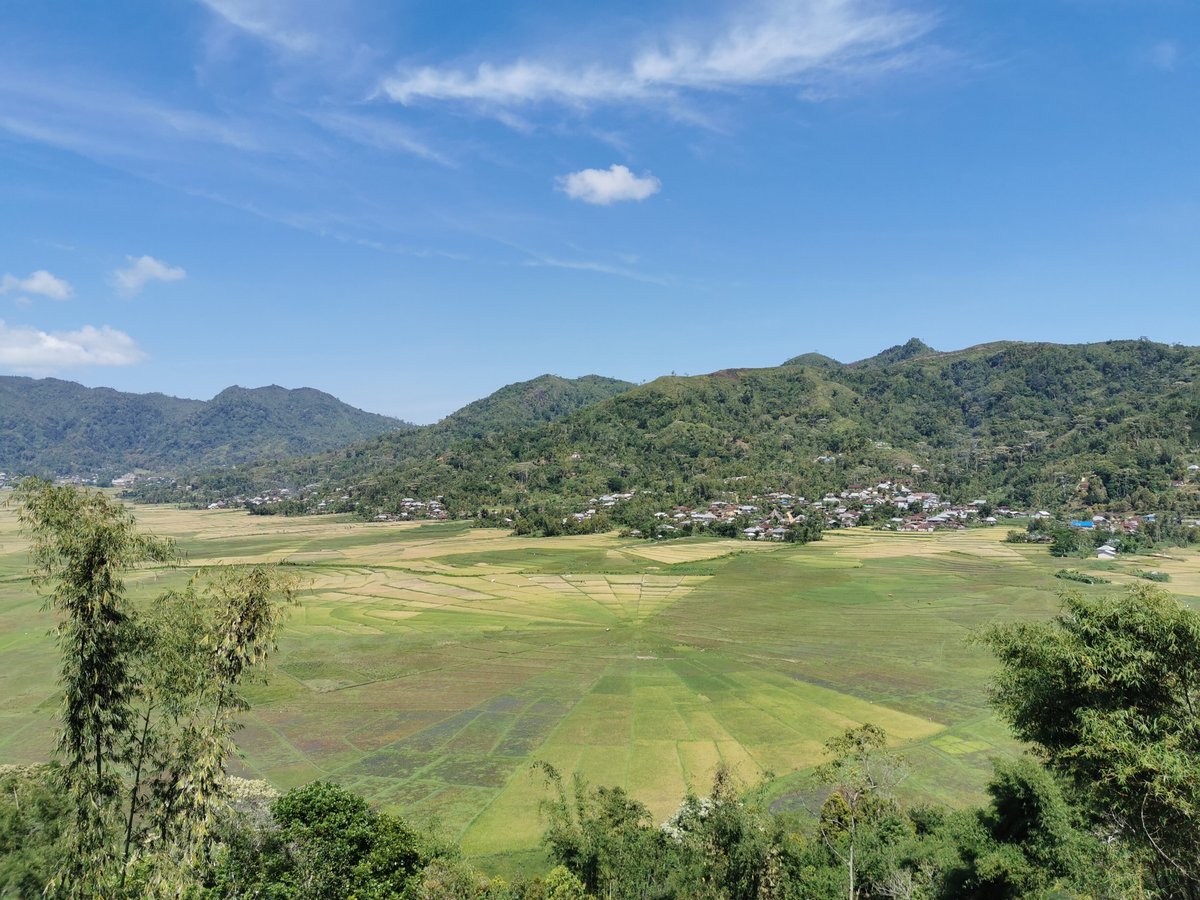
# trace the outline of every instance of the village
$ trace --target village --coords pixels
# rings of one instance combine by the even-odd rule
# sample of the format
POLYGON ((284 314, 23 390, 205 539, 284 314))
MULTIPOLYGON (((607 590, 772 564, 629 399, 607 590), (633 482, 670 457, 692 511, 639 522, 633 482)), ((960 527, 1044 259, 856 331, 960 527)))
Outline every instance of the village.
POLYGON ((934 492, 917 491, 902 483, 885 481, 869 486, 854 484, 842 491, 811 499, 781 491, 749 496, 745 501, 714 501, 701 508, 679 506, 653 513, 659 523, 654 530, 661 536, 708 529, 729 533, 729 523, 738 523, 734 536, 750 540, 786 540, 796 527, 815 518, 822 529, 850 528, 869 525, 885 530, 908 532, 930 532, 941 529, 958 529, 973 525, 996 525, 999 519, 1023 515, 1006 507, 993 508, 986 500, 976 500, 966 504, 953 504, 934 492))
MULTIPOLYGON (((633 536, 668 538, 706 532, 756 541, 792 541, 797 529, 815 518, 822 530, 867 527, 882 531, 920 533, 996 526, 1004 520, 1046 524, 1049 529, 1058 517, 1046 510, 1019 510, 978 499, 965 503, 951 503, 935 492, 919 491, 901 482, 883 481, 871 486, 851 485, 845 490, 811 499, 780 491, 748 496, 745 500, 715 500, 704 506, 679 505, 652 513, 656 522, 651 533, 636 529, 629 532, 633 536)), ((1100 558, 1113 558, 1117 553, 1115 536, 1137 534, 1146 524, 1157 522, 1155 513, 1107 517, 1100 514, 1084 519, 1069 519, 1067 525, 1073 530, 1102 532, 1115 538, 1096 549, 1100 558)), ((580 525, 634 497, 635 491, 592 497, 586 510, 573 513, 563 524, 573 521, 580 525)), ((1052 539, 1035 528, 1028 542, 1049 543, 1052 539)), ((1200 528, 1200 520, 1190 519, 1181 523, 1188 528, 1200 528)))
MULTIPOLYGON (((965 503, 950 502, 934 491, 919 490, 899 479, 880 481, 872 485, 850 484, 846 489, 811 498, 778 491, 740 497, 734 494, 702 505, 677 505, 653 511, 653 525, 627 529, 630 536, 667 539, 705 533, 754 541, 789 541, 814 524, 821 530, 869 527, 882 531, 921 533, 995 526, 1005 521, 1064 523, 1049 510, 1016 509, 979 498, 965 503)), ((356 511, 352 494, 315 483, 297 489, 281 488, 264 490, 252 496, 235 495, 206 504, 208 510, 245 509, 255 514, 346 513, 356 511)), ((1114 538, 1098 547, 1097 556, 1111 559, 1117 554, 1118 536, 1137 534, 1145 524, 1157 521, 1154 514, 1096 515, 1065 520, 1071 530, 1101 532, 1114 538)), ((624 520, 617 507, 647 495, 635 489, 592 497, 584 509, 568 514, 561 523, 571 529, 588 530, 603 522, 624 520)), ((403 497, 394 509, 371 516, 374 522, 440 520, 452 518, 443 497, 423 499, 403 497)), ((165 480, 160 476, 129 473, 112 480, 112 488, 126 489, 139 482, 165 480)), ((81 486, 97 484, 96 478, 60 477, 56 481, 81 486)), ((1024 541, 1049 544, 1049 535, 1034 529, 1024 541)), ((0 472, 0 488, 14 486, 19 477, 0 472)), ((1183 521, 1186 527, 1200 528, 1200 519, 1183 521)), ((497 524, 512 524, 512 519, 502 517, 497 524)))

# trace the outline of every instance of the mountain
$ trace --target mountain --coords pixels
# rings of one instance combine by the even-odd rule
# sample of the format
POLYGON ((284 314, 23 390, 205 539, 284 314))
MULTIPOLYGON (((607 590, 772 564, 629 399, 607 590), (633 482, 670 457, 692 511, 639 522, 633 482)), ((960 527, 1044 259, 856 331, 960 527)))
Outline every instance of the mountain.
POLYGON ((430 428, 427 432, 453 439, 478 438, 504 431, 531 427, 561 418, 575 411, 633 388, 633 383, 595 375, 587 375, 572 380, 546 374, 533 379, 505 386, 487 397, 469 404, 430 428))
POLYGON ((861 368, 879 368, 917 358, 939 354, 920 339, 913 337, 906 343, 889 348, 874 356, 852 363, 851 366, 861 368))
POLYGON ((505 386, 485 398, 473 402, 430 426, 381 435, 371 440, 307 459, 290 460, 277 465, 265 465, 257 472, 244 472, 246 488, 257 484, 256 478, 265 478, 267 484, 284 483, 294 485, 332 479, 339 482, 386 477, 393 471, 435 458, 457 444, 495 439, 502 434, 517 433, 560 419, 588 406, 632 389, 634 384, 593 374, 571 380, 547 374, 530 380, 505 386))
MULTIPOLYGON (((285 467, 257 470, 258 484, 320 484, 346 494, 362 513, 393 512, 400 497, 442 497, 453 512, 533 504, 578 504, 601 493, 629 488, 657 493, 660 503, 782 490, 807 496, 875 479, 895 478, 963 500, 978 497, 1017 504, 1196 505, 1194 466, 1200 454, 1200 349, 1137 340, 1078 345, 1002 342, 940 353, 915 340, 858 363, 829 365, 823 358, 767 369, 733 369, 695 377, 664 377, 638 387, 624 387, 559 417, 487 416, 487 405, 412 434, 394 434, 285 467)), ((517 385, 492 395, 493 409, 528 403, 529 387, 517 385)))
POLYGON ((782 364, 785 366, 793 366, 804 365, 812 367, 831 368, 840 368, 843 364, 833 358, 817 352, 810 352, 789 359, 782 364))
POLYGON ((208 401, 175 398, 160 394, 125 394, 108 388, 88 388, 66 380, 0 376, 0 471, 45 475, 66 474, 111 476, 135 469, 166 471, 244 463, 265 458, 310 454, 362 440, 384 432, 414 428, 398 420, 358 410, 323 392, 307 388, 290 390, 275 386, 252 389, 230 387, 208 401))
POLYGON ((806 353, 789 359, 782 364, 785 366, 806 366, 822 368, 841 369, 846 367, 869 368, 878 368, 922 356, 937 355, 936 351, 915 336, 905 343, 887 349, 874 356, 848 364, 844 364, 826 355, 816 352, 806 353))
POLYGON ((196 474, 176 486, 142 485, 132 496, 147 502, 173 501, 204 502, 236 494, 250 494, 274 487, 298 488, 312 483, 336 485, 387 480, 393 472, 404 471, 425 461, 436 459, 454 446, 475 441, 496 440, 499 435, 521 432, 569 415, 578 410, 634 388, 632 383, 593 374, 572 379, 546 374, 527 381, 507 385, 488 396, 471 403, 433 425, 394 431, 354 444, 304 458, 284 459, 232 470, 196 474))

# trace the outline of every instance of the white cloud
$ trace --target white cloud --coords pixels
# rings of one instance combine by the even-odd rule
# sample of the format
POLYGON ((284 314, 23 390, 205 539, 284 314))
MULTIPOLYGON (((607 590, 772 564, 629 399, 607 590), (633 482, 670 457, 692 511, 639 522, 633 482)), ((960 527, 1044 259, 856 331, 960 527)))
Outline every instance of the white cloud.
POLYGON ((0 366, 26 373, 48 373, 66 369, 90 366, 124 366, 136 363, 145 358, 145 354, 129 335, 106 326, 97 327, 86 325, 76 331, 60 332, 47 332, 29 327, 10 327, 0 320, 0 366))
POLYGON ((652 175, 636 176, 627 166, 614 164, 608 169, 586 169, 557 178, 557 187, 571 198, 597 205, 608 205, 620 201, 643 201, 661 190, 661 181, 652 175))
POLYGON ((68 282, 55 276, 46 270, 37 270, 24 279, 6 273, 0 280, 0 294, 12 292, 20 292, 26 294, 33 294, 56 300, 65 300, 73 296, 73 288, 68 282))
POLYGON ((186 277, 186 272, 182 267, 172 266, 147 255, 136 258, 127 257, 131 265, 124 269, 118 269, 113 274, 114 281, 120 292, 127 296, 137 295, 150 281, 163 281, 168 282, 181 280, 186 277))
POLYGON ((709 35, 673 34, 619 66, 601 65, 582 66, 521 59, 500 65, 483 61, 473 70, 426 67, 400 71, 380 83, 381 94, 406 105, 422 100, 466 101, 500 107, 549 102, 578 107, 624 101, 645 102, 668 99, 683 91, 722 91, 747 86, 800 84, 845 70, 861 74, 863 70, 893 68, 900 51, 928 32, 934 23, 928 16, 893 9, 873 0, 770 0, 751 5, 709 35))

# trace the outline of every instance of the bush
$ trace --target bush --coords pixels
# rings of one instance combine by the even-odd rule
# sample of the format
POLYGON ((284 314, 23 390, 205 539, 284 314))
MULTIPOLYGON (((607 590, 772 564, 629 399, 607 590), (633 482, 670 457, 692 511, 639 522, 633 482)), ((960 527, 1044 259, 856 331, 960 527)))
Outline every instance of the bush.
POLYGON ((1171 581, 1171 574, 1156 570, 1145 570, 1139 569, 1133 571, 1132 574, 1139 578, 1150 581, 1163 583, 1171 581))
POLYGON ((1074 569, 1061 569, 1054 574, 1056 578, 1088 584, 1105 584, 1112 583, 1108 579, 1095 575, 1088 574, 1074 569))

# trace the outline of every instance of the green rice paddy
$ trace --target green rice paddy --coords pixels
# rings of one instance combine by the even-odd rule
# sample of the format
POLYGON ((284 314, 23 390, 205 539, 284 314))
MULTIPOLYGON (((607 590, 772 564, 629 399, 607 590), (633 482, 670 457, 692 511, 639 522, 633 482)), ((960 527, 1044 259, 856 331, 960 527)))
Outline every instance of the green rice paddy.
MULTIPOLYGON (((664 818, 690 787, 703 791, 718 763, 731 763, 747 781, 770 771, 779 804, 804 802, 806 770, 820 760, 825 739, 865 720, 884 727, 911 763, 909 794, 954 805, 976 801, 996 757, 1020 751, 985 704, 989 657, 964 639, 988 621, 1048 617, 1056 608, 1060 563, 1039 547, 1002 544, 1003 528, 938 535, 893 535, 851 530, 804 547, 697 539, 655 545, 603 535, 538 540, 451 524, 350 523, 329 518, 275 519, 223 511, 197 512, 151 508, 138 510, 145 529, 178 538, 192 565, 287 560, 306 581, 301 606, 289 620, 267 684, 252 689, 253 709, 240 736, 239 772, 287 788, 317 778, 335 779, 408 816, 436 819, 483 866, 511 867, 538 848, 540 783, 530 768, 535 759, 628 789, 664 818)), ((51 754, 56 703, 51 621, 27 581, 25 551, 11 509, 0 509, 0 763, 42 761, 51 754)), ((1173 591, 1200 596, 1198 557, 1181 553, 1153 565, 1173 574, 1173 591)), ((151 597, 190 571, 145 571, 129 581, 136 596, 151 597)), ((1077 586, 1096 593, 1133 580, 1123 565, 1102 564, 1114 586, 1077 586)))

